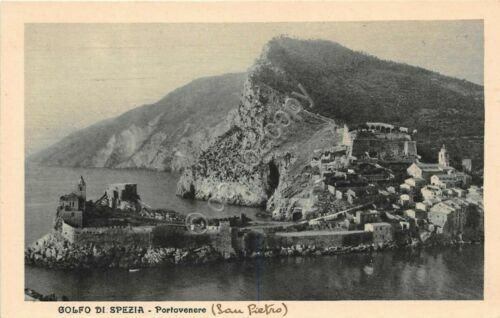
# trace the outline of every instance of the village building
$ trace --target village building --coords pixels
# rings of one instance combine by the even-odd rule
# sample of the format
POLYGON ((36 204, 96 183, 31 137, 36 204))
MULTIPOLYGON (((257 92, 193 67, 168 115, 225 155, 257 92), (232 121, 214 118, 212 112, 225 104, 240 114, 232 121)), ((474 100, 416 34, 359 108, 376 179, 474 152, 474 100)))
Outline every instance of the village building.
POLYGON ((451 171, 455 170, 451 167, 444 167, 439 164, 415 162, 407 169, 407 173, 412 177, 417 179, 424 179, 428 183, 433 175, 446 173, 451 170, 451 171))
POLYGON ((346 169, 350 164, 349 147, 344 145, 340 145, 335 147, 327 149, 316 149, 315 152, 316 153, 309 163, 312 168, 317 168, 318 173, 323 177, 328 173, 332 173, 338 170, 346 169))
POLYGON ((438 203, 443 201, 443 198, 441 197, 437 197, 439 198, 428 199, 421 202, 427 206, 427 211, 433 206, 438 203))
POLYGON ((328 185, 327 188, 329 192, 333 195, 335 195, 336 190, 334 186, 328 185))
POLYGON ((375 182, 373 183, 379 182, 388 181, 395 178, 390 169, 384 168, 377 164, 369 163, 363 163, 358 166, 358 173, 369 182, 375 182), (362 168, 360 167, 365 166, 362 168))
POLYGON ((373 234, 373 241, 375 244, 382 243, 393 240, 393 236, 392 232, 393 232, 391 224, 383 222, 378 222, 380 223, 368 223, 364 225, 364 231, 367 232, 372 232, 373 234))
POLYGON ((433 224, 438 227, 437 230, 438 233, 444 233, 452 235, 458 234, 462 232, 465 226, 468 203, 461 199, 457 198, 453 198, 436 204, 431 208, 428 214, 428 220, 433 224))
POLYGON ((378 122, 366 122, 366 126, 371 130, 377 130, 381 132, 388 133, 390 133, 395 130, 395 126, 394 125, 378 122))
POLYGON ((454 195, 461 198, 465 198, 467 193, 467 190, 466 190, 459 188, 452 188, 451 190, 453 191, 454 195))
POLYGON ((444 188, 443 190, 442 188, 443 198, 450 198, 455 196, 455 192, 450 188, 444 188))
POLYGON ((361 188, 349 188, 345 193, 345 197, 350 204, 353 204, 358 201, 359 198, 363 196, 366 192, 367 191, 361 188))
POLYGON ((385 218, 387 223, 391 224, 393 226, 393 230, 396 229, 406 231, 406 230, 410 230, 410 224, 413 223, 414 225, 414 223, 413 219, 409 218, 406 216, 402 216, 395 214, 390 213, 386 211, 384 212, 385 218))
POLYGON ((404 183, 415 189, 419 190, 424 186, 426 185, 426 181, 422 178, 417 178, 411 177, 413 178, 407 178, 404 183))
POLYGON ((272 213, 272 218, 275 220, 281 220, 285 219, 286 215, 286 208, 283 207, 275 209, 272 213))
POLYGON ((458 181, 454 174, 436 174, 431 177, 430 181, 431 185, 433 185, 444 189, 458 186, 458 181))
POLYGON ((470 176, 462 172, 457 172, 450 164, 449 155, 445 146, 443 145, 438 155, 438 164, 430 163, 424 163, 417 161, 407 168, 407 174, 416 179, 423 179, 427 183, 431 183, 443 187, 452 187, 458 185, 465 186, 470 183, 470 176))
POLYGON ((74 193, 69 193, 71 194, 66 194, 61 196, 59 202, 59 208, 68 211, 72 210, 77 211, 75 210, 80 210, 79 201, 79 196, 74 193))
POLYGON ((469 175, 472 171, 472 160, 467 158, 463 159, 462 160, 462 169, 465 173, 469 173, 469 175))
POLYGON ((427 212, 422 210, 414 209, 408 209, 403 212, 405 216, 406 216, 413 219, 426 219, 427 217, 427 212))
POLYGON ((442 189, 436 186, 428 185, 421 189, 421 193, 424 201, 429 201, 437 199, 441 199, 443 194, 442 189))
POLYGON ((359 225, 363 225, 367 223, 375 223, 379 221, 379 212, 375 210, 370 210, 366 211, 356 211, 355 217, 354 218, 354 222, 359 225))
POLYGON ((321 165, 321 160, 318 158, 317 157, 313 157, 310 162, 310 166, 313 167, 318 167, 318 169, 321 165))
POLYGON ((470 176, 462 172, 453 172, 446 174, 437 174, 432 176, 430 180, 431 184, 439 187, 444 189, 462 186, 467 186, 470 182, 470 176))
POLYGON ((472 180, 472 177, 464 172, 456 171, 454 174, 455 178, 457 179, 458 183, 461 187, 468 187, 470 184, 472 180))
POLYGON ((478 213, 479 211, 480 217, 480 222, 479 226, 480 228, 484 228, 484 213, 483 192, 483 187, 473 186, 471 186, 468 190, 468 191, 464 200, 477 210, 478 213))
POLYGON ((395 188, 393 186, 389 186, 385 189, 390 193, 395 194, 396 192, 395 188))
POLYGON ((406 183, 404 183, 400 185, 400 191, 403 193, 407 193, 407 194, 412 192, 413 189, 412 186, 406 183))
POLYGON ((337 190, 336 189, 335 195, 337 200, 341 200, 343 197, 343 193, 341 191, 337 190))
POLYGON ((378 195, 379 194, 385 197, 389 197, 390 195, 390 193, 389 192, 385 190, 379 189, 378 191, 378 195))
POLYGON ((399 224, 401 230, 406 231, 410 230, 410 222, 406 220, 402 221, 400 221, 399 224))
POLYGON ((402 207, 409 207, 413 205, 413 199, 411 195, 407 194, 402 194, 401 193, 399 202, 402 207))
POLYGON ((482 208, 483 206, 483 189, 477 186, 471 186, 468 190, 467 194, 466 195, 466 200, 471 203, 476 205, 482 208))
POLYGON ((424 202, 416 202, 415 207, 416 210, 425 211, 425 212, 428 211, 429 207, 429 205, 424 202))

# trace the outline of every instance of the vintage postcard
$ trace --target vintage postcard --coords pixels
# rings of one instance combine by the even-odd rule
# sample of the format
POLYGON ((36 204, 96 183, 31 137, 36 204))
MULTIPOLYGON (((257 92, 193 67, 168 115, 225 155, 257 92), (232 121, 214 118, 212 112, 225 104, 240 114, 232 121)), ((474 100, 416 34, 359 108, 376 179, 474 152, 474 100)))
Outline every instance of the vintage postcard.
POLYGON ((498 286, 498 191, 495 186, 499 175, 498 109, 500 101, 498 72, 499 2, 383 3, 315 2, 227 3, 7 3, 2 5, 1 241, 2 246, 1 299, 2 317, 331 317, 359 317, 375 312, 382 317, 500 317, 498 286))

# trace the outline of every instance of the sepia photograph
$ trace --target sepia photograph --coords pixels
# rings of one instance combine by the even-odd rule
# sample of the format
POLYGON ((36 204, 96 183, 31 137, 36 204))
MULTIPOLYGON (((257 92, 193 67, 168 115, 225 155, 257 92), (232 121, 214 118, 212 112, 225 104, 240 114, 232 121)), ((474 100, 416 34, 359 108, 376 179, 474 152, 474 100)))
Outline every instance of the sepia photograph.
POLYGON ((24 212, 24 273, 25 301, 271 301, 420 300, 484 300, 484 215, 483 192, 485 118, 483 20, 350 21, 328 22, 168 23, 25 23, 24 28, 24 212))

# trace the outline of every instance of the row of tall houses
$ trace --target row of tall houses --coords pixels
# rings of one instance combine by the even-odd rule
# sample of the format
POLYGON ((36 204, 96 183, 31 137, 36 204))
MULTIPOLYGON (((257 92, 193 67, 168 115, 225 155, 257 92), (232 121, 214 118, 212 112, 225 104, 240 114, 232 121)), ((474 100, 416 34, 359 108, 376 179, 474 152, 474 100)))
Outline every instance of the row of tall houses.
MULTIPOLYGON (((411 224, 427 233, 434 231, 455 236, 463 231, 469 207, 477 204, 468 199, 469 194, 465 189, 471 182, 471 178, 468 174, 458 171, 450 165, 449 155, 444 144, 438 154, 438 163, 420 163, 415 144, 408 132, 394 126, 382 123, 370 123, 359 129, 352 131, 350 141, 334 148, 315 150, 307 175, 310 179, 309 195, 304 199, 308 204, 296 202, 288 212, 277 210, 273 212, 273 218, 282 219, 284 214, 304 216, 309 211, 319 210, 319 220, 328 215, 328 221, 324 226, 345 231, 362 230, 378 233, 377 240, 389 237, 383 228, 388 226, 381 223, 388 222, 395 229, 409 229, 411 224), (359 211, 342 213, 355 207, 364 206, 359 211), (394 181, 405 180, 398 188, 394 181), (326 213, 324 206, 332 210, 326 213)), ((464 171, 470 171, 470 160, 463 160, 464 171)), ((481 195, 475 195, 476 202, 482 201, 481 195)), ((313 226, 323 226, 319 223, 313 226)))
POLYGON ((469 203, 463 199, 455 197, 451 199, 440 202, 432 206, 427 216, 430 223, 437 226, 436 232, 440 233, 447 233, 453 235, 459 234, 463 232, 466 224, 467 211, 469 207, 469 203))
MULTIPOLYGON (((415 202, 410 209, 405 210, 404 214, 416 220, 428 220, 431 226, 439 233, 444 233, 452 235, 456 235, 462 233, 465 227, 467 216, 470 210, 478 207, 482 214, 482 194, 478 187, 470 187, 466 190, 471 182, 471 177, 467 174, 463 172, 457 171, 450 165, 449 156, 444 144, 438 155, 438 164, 421 163, 417 161, 410 166, 407 171, 411 178, 407 179, 399 188, 413 195, 421 194, 421 202, 415 202), (468 199, 473 197, 477 200, 468 199)), ((465 165, 470 167, 470 160, 466 160, 465 165)))

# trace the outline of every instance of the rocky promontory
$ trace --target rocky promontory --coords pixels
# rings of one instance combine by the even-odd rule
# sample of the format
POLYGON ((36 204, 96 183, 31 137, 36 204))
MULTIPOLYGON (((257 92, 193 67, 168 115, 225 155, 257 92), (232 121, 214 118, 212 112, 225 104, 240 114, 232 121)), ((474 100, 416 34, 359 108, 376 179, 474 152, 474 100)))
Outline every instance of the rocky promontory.
POLYGON ((334 120, 317 114, 312 101, 307 99, 307 91, 300 84, 281 69, 270 62, 268 45, 253 67, 249 70, 237 112, 228 116, 227 123, 228 130, 219 136, 205 150, 201 151, 195 163, 185 169, 178 183, 177 194, 181 196, 206 200, 211 199, 231 204, 251 206, 267 206, 269 211, 282 204, 282 199, 287 199, 302 191, 303 183, 300 179, 301 170, 309 161, 315 148, 331 147, 341 142, 343 130, 343 126, 337 126, 334 120), (267 77, 289 81, 289 87, 284 90, 271 86, 262 79, 267 77), (300 93, 302 97, 293 97, 300 93))
POLYGON ((137 246, 126 246, 115 244, 87 244, 83 245, 71 243, 65 239, 57 232, 53 231, 36 241, 26 249, 25 254, 26 264, 30 264, 44 267, 66 269, 89 268, 138 268, 151 267, 163 265, 188 264, 196 264, 212 262, 224 257, 209 245, 195 248, 160 248, 137 246))

